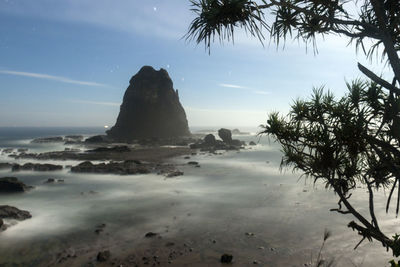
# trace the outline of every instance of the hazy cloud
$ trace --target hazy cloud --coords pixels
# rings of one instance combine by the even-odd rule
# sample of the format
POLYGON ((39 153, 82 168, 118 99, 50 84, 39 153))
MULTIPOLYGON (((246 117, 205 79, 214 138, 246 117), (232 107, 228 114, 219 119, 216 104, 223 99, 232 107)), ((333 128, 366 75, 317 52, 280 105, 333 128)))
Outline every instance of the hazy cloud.
POLYGON ((219 85, 219 86, 229 88, 234 88, 245 89, 249 89, 246 87, 232 84, 228 84, 222 83, 220 84, 219 85))
POLYGON ((65 77, 49 75, 47 74, 41 74, 37 73, 25 72, 6 70, 0 70, 0 74, 11 75, 29 77, 42 79, 58 81, 59 82, 75 84, 89 86, 99 86, 103 87, 107 86, 107 85, 99 83, 86 81, 82 81, 70 79, 65 77))
POLYGON ((221 87, 230 88, 243 89, 255 94, 266 95, 270 94, 269 92, 260 90, 254 90, 251 88, 244 86, 237 85, 233 84, 219 83, 221 84, 217 84, 221 87))

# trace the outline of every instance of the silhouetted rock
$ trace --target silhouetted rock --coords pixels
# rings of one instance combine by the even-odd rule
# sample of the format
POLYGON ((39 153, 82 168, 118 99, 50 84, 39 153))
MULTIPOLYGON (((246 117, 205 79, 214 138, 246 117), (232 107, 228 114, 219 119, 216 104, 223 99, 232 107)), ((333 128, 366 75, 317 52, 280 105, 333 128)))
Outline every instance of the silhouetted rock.
POLYGON ((31 215, 28 211, 20 210, 18 208, 6 205, 0 205, 0 218, 4 219, 6 218, 20 220, 24 220, 32 217, 31 215))
POLYGON ((0 192, 12 193, 19 192, 24 192, 27 190, 32 188, 31 186, 27 186, 27 185, 20 181, 15 177, 2 177, 4 178, 0 178, 0 192))
POLYGON ((166 138, 184 136, 190 135, 185 112, 179 100, 178 91, 173 89, 173 83, 166 70, 162 69, 158 71, 149 66, 143 66, 136 75, 131 78, 130 84, 125 93, 118 118, 114 127, 107 131, 108 136, 115 141, 127 142, 136 139, 142 139, 155 137, 158 138, 166 138))
POLYGON ((256 144, 254 141, 250 141, 249 144, 251 146, 255 146, 256 144))
POLYGON ((177 170, 173 170, 175 171, 172 171, 166 174, 166 177, 170 178, 173 177, 180 176, 184 175, 184 172, 177 170))
POLYGON ((209 134, 204 137, 204 142, 206 145, 213 146, 216 144, 216 140, 214 135, 213 134, 209 134))
POLYGON ((228 129, 222 128, 218 130, 218 134, 219 136, 223 141, 224 142, 228 144, 230 144, 232 141, 232 134, 230 130, 228 129))

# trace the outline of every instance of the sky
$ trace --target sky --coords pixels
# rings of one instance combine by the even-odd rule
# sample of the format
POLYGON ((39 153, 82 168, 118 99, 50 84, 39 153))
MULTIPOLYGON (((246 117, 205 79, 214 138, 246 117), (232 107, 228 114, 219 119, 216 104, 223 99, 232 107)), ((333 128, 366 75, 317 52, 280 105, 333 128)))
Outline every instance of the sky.
POLYGON ((144 65, 150 65, 156 69, 165 68, 174 82, 174 88, 179 90, 181 102, 185 109, 190 126, 204 127, 237 126, 255 127, 266 122, 268 113, 275 111, 287 113, 291 104, 295 99, 309 97, 313 87, 325 86, 339 96, 346 92, 345 82, 363 75, 357 71, 357 60, 378 73, 382 72, 382 66, 375 62, 366 61, 361 53, 356 53, 354 45, 348 46, 348 40, 334 36, 318 40, 318 54, 312 53, 312 48, 296 41, 288 41, 284 47, 277 47, 267 39, 263 47, 258 40, 238 30, 234 43, 213 43, 210 55, 203 44, 198 45, 183 38, 195 14, 190 12, 190 0, 0 0, 0 126, 97 126, 114 125, 124 93, 132 76, 144 65))

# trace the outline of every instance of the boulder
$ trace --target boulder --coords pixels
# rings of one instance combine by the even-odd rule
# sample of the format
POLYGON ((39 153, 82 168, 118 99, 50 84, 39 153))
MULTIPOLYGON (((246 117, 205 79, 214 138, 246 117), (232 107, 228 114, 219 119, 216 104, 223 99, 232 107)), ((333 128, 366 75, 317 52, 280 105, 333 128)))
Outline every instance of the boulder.
POLYGON ((232 141, 232 134, 230 130, 228 129, 222 128, 218 130, 218 134, 221 139, 222 139, 224 143, 230 144, 232 141))
POLYGON ((27 190, 32 188, 31 186, 27 186, 27 185, 20 181, 15 177, 2 177, 4 178, 0 178, 0 194, 1 192, 5 193, 9 193, 24 192, 27 190))
POLYGON ((204 144, 211 146, 214 146, 216 144, 216 140, 214 135, 213 134, 209 134, 205 136, 204 140, 204 144))
POLYGON ((143 66, 136 75, 131 78, 130 83, 125 93, 116 124, 106 133, 112 140, 122 142, 130 142, 136 140, 151 138, 167 138, 185 136, 190 135, 187 118, 184 110, 179 100, 178 90, 174 90, 172 81, 165 69, 156 70, 150 66, 143 66))
POLYGON ((23 220, 28 219, 32 217, 30 213, 28 211, 20 210, 18 208, 6 205, 0 205, 0 218, 3 219, 5 218, 10 219, 23 220))
POLYGON ((255 146, 256 144, 254 141, 250 141, 249 144, 251 146, 255 146))

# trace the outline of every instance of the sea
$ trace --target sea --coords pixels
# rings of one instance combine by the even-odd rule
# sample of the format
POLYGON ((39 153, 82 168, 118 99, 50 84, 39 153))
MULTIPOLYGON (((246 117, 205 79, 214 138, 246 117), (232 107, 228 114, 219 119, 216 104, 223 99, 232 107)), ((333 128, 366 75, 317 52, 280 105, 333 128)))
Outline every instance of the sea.
MULTIPOLYGON (((322 183, 317 183, 290 169, 280 168, 281 154, 279 145, 266 136, 258 135, 262 128, 236 127, 245 133, 233 137, 248 142, 253 141, 257 144, 238 151, 220 151, 216 154, 200 153, 190 156, 190 160, 181 156, 167 160, 185 173, 172 179, 158 174, 132 175, 86 174, 71 173, 68 168, 53 172, 41 172, 0 170, 0 177, 12 176, 35 188, 23 194, 0 194, 0 205, 11 205, 30 212, 33 218, 23 221, 7 220, 11 226, 5 231, 0 233, 0 266, 52 266, 51 262, 72 266, 85 266, 96 261, 96 251, 109 249, 117 262, 120 255, 127 255, 132 251, 153 248, 162 255, 163 250, 173 249, 163 244, 173 244, 177 247, 190 246, 190 250, 175 258, 168 266, 219 266, 219 257, 224 253, 233 254, 233 266, 315 266, 323 241, 324 232, 328 230, 332 234, 323 246, 320 258, 334 261, 335 266, 388 266, 393 256, 378 243, 365 241, 355 251, 354 248, 361 238, 346 225, 355 218, 329 210, 337 207, 338 197, 322 183), (144 235, 149 232, 159 233, 159 239, 150 244, 144 235), (44 183, 48 178, 63 179, 63 183, 50 184, 44 183), (60 256, 67 251, 72 253, 64 262, 60 262, 60 256), (196 168, 187 164, 187 160, 199 162, 201 168, 196 168), (100 235, 94 232, 100 224, 106 225, 100 235)), ((0 129, 0 149, 11 148, 24 148, 33 153, 63 150, 67 148, 84 149, 78 146, 59 143, 31 143, 32 139, 40 137, 75 135, 89 136, 104 133, 104 127, 79 128, 67 127, 50 128, 4 127, 0 129)), ((389 235, 399 232, 399 220, 392 211, 387 215, 384 210, 386 192, 380 191, 376 197, 376 207, 383 231, 389 235)), ((355 190, 351 200, 361 213, 367 215, 367 190, 361 186, 355 190)), ((0 152, 0 162, 23 163, 40 161, 10 158, 8 154, 0 152)), ((192 133, 215 133, 218 127, 192 127, 192 133)), ((69 166, 80 163, 72 160, 59 161, 52 160, 45 162, 69 166)))

